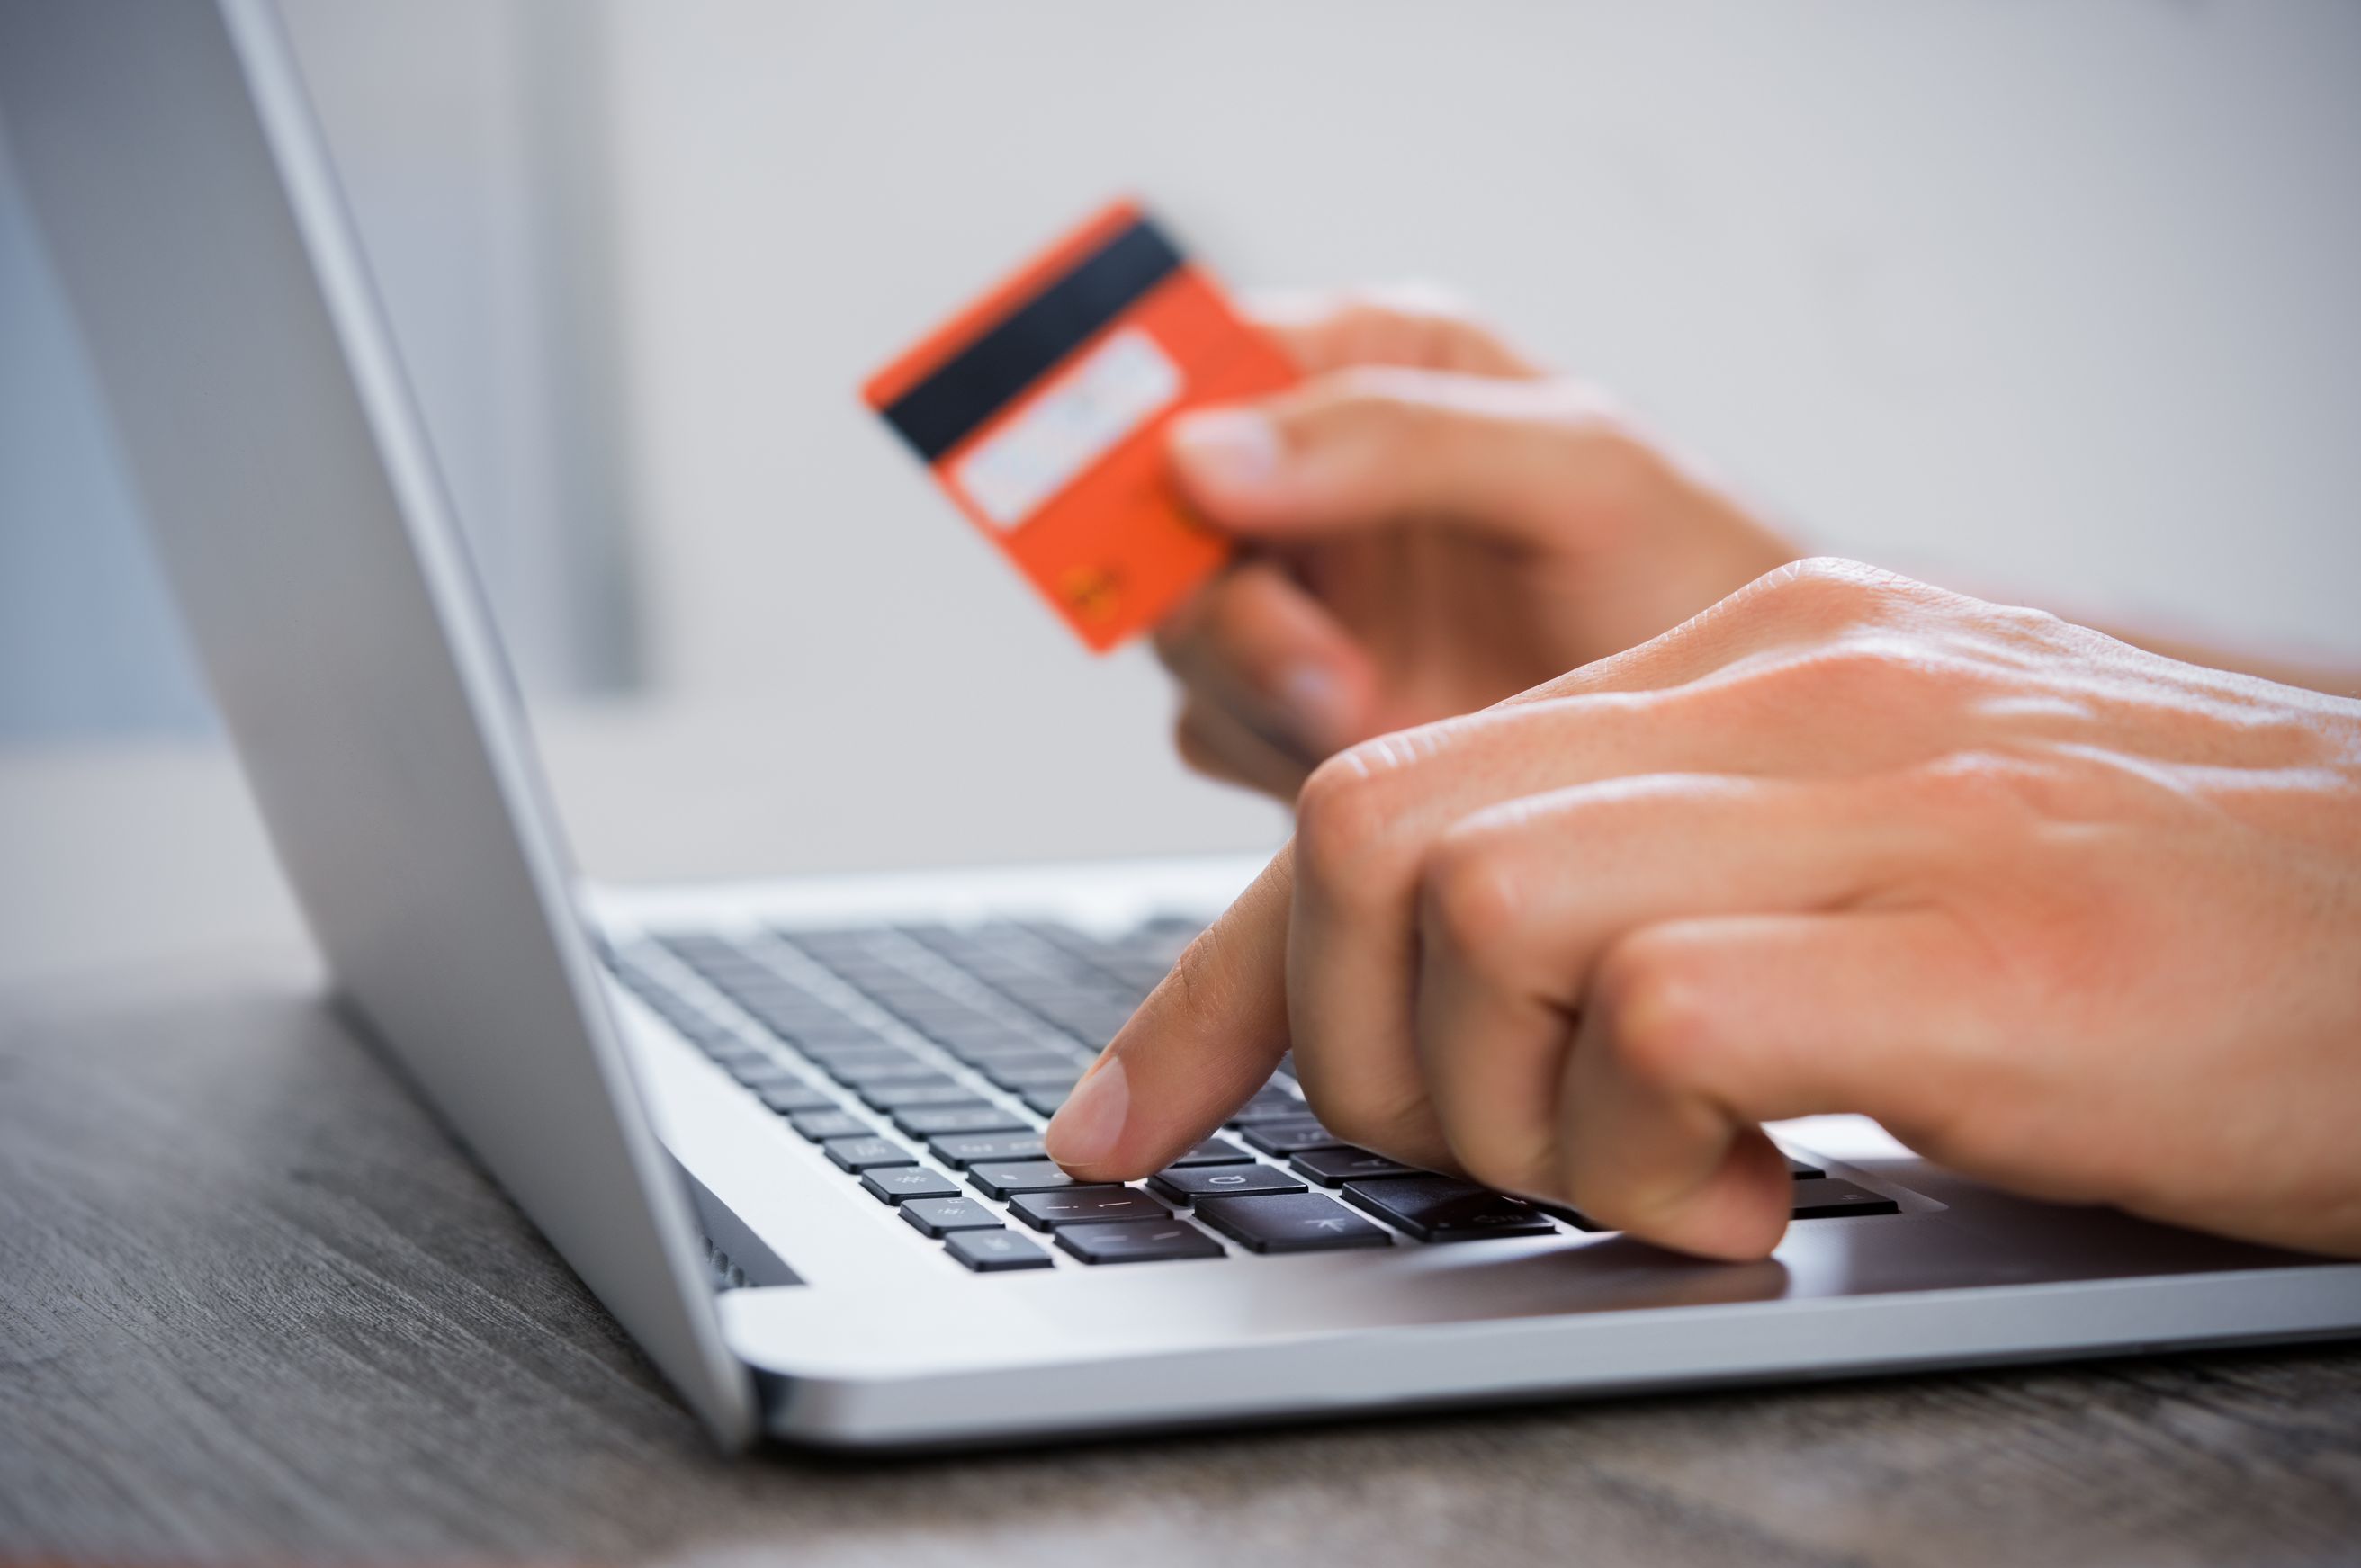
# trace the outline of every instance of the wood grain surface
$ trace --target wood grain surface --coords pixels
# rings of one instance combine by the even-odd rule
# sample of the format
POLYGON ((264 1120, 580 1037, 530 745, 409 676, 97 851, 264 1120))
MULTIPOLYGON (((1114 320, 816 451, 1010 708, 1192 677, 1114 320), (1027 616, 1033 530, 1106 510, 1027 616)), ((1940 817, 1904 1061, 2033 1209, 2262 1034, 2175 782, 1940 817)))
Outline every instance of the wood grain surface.
POLYGON ((664 1562, 827 1564, 1502 1563, 2303 1563, 2361 1560, 2361 1351, 2258 1351, 1607 1403, 883 1464, 819 1460, 776 1449, 734 1464, 718 1457, 612 1321, 378 1062, 319 1003, 316 976, 293 949, 274 947, 0 993, 0 1559, 664 1562))

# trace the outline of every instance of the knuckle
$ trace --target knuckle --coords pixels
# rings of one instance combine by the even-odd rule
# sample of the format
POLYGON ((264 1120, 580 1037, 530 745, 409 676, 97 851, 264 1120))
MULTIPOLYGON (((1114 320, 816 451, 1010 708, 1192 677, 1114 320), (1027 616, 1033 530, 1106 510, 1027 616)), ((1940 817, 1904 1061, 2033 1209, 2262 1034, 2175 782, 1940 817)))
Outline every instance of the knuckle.
POLYGON ((1177 616, 1155 626, 1151 637, 1151 643, 1156 655, 1170 674, 1186 681, 1194 652, 1197 629, 1195 618, 1192 614, 1185 620, 1177 616))
POLYGON ((1906 770, 1900 779, 1905 793, 1920 809, 1954 823, 1953 836, 1991 847, 1991 835, 2015 826, 2027 826, 2057 810, 2063 782, 2058 770, 2026 755, 1991 749, 1966 749, 1949 752, 1906 770))
POLYGON ((1310 411, 1316 428, 1333 432, 1347 429, 1372 439, 1389 441, 1413 437, 1431 423, 1431 400, 1422 395, 1426 384, 1423 373, 1396 366, 1359 365, 1338 369, 1322 379, 1310 411))
POLYGON ((1190 711, 1184 711, 1173 722, 1173 750, 1180 753, 1180 760, 1198 773, 1213 773, 1218 760, 1197 726, 1197 721, 1190 711))
POLYGON ((1467 298, 1449 286, 1429 280, 1407 279, 1362 286, 1349 291, 1340 301, 1337 317, 1354 333, 1362 350, 1375 356, 1426 362, 1447 362, 1456 335, 1471 334, 1488 334, 1467 298))
POLYGON ((1514 1152, 1491 1128, 1448 1139, 1454 1155, 1469 1179, 1480 1185, 1509 1191, 1545 1196, 1559 1185, 1547 1161, 1514 1152))
POLYGON ((1690 947, 1678 940, 1645 930, 1620 939, 1602 958, 1594 981, 1592 1003, 1601 1011, 1615 1059, 1635 1080, 1659 1086, 1675 1086, 1692 1082, 1706 1054, 1718 1043, 1722 1024, 1713 1005, 1712 992, 1690 947))
POLYGON ((1320 886, 1351 883, 1398 817, 1394 800, 1403 764, 1392 748, 1393 737, 1383 737, 1338 752, 1312 772, 1298 795, 1296 835, 1299 869, 1306 880, 1320 886))
POLYGON ((1594 485, 1631 503, 1659 491, 1666 485, 1667 465, 1663 452, 1649 435, 1589 389, 1576 389, 1583 403, 1572 416, 1582 437, 1587 466, 1592 473, 1594 485))
POLYGON ((1213 590, 1204 596, 1199 610, 1200 639, 1226 652, 1251 641, 1254 634, 1267 622, 1272 596, 1282 586, 1278 577, 1279 568, 1270 562, 1257 560, 1242 565, 1224 576, 1213 590))
POLYGON ((1277 584, 1259 575, 1241 579, 1208 609, 1200 637, 1191 651, 1203 668, 1224 672, 1253 691, 1260 691, 1271 685, 1297 644, 1286 638, 1272 610, 1277 584))
POLYGON ((1490 375, 1520 363, 1499 333, 1466 295, 1433 281, 1412 281, 1393 286, 1377 296, 1378 306, 1391 314, 1400 338, 1395 346, 1400 358, 1443 369, 1490 375))
POLYGON ((1859 625, 1877 619, 1885 607, 1921 587, 1891 572, 1842 557, 1820 556, 1802 559, 1778 566, 1740 591, 1739 598, 1751 610, 1801 628, 1835 630, 1859 625))
POLYGON ((1355 471, 1372 464, 1388 464, 1406 454, 1415 459, 1433 438, 1433 411, 1415 384, 1420 373, 1391 367, 1364 365, 1339 368, 1320 377, 1293 397, 1284 419, 1290 444, 1301 457, 1319 456, 1355 471))
POLYGON ((1380 1150, 1404 1146, 1404 1129, 1411 1124, 1419 1107, 1395 1104, 1353 1076, 1316 1071, 1301 1077, 1308 1103, 1323 1126, 1353 1146, 1380 1150))
POLYGON ((1305 1087, 1307 1100, 1323 1126, 1355 1146, 1367 1147, 1384 1144, 1388 1120, 1375 1107, 1361 1097, 1343 1092, 1326 1084, 1316 1089, 1308 1083, 1305 1087))
POLYGON ((1421 878, 1422 927, 1462 962, 1480 970, 1506 948, 1524 925, 1529 908, 1526 861, 1512 832, 1494 824, 1463 823, 1446 831, 1429 852, 1421 878))
POLYGON ((1210 663, 1219 657, 1219 641, 1230 615, 1230 602, 1235 596, 1235 573, 1214 580, 1194 594, 1154 627, 1151 639, 1153 650, 1169 673, 1186 686, 1202 681, 1210 663))
POLYGON ((1224 751, 1209 738, 1192 704, 1184 710, 1175 723, 1173 733, 1175 749, 1186 766, 1202 774, 1225 781, 1235 777, 1235 764, 1224 751))
POLYGON ((1550 438, 1559 482, 1570 492, 1630 515, 1642 515, 1667 491, 1675 470, 1662 447, 1602 389, 1587 382, 1561 377, 1519 395, 1518 400, 1502 407, 1550 438))
POLYGON ((1839 714, 1859 724, 1887 726, 1921 723, 1938 717, 1960 721, 1989 684, 1988 674, 1941 643, 1908 628, 1868 623, 1848 627, 1817 628, 1804 639, 1766 649, 1737 663, 1725 681, 1701 683, 1688 696, 1700 704, 1766 702, 1782 712, 1821 719, 1839 714))

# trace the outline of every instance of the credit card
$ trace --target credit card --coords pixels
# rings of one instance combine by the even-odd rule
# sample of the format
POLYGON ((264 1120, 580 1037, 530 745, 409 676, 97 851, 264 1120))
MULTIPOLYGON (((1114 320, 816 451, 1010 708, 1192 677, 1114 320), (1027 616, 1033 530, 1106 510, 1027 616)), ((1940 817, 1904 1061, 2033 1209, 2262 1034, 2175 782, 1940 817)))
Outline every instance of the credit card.
POLYGON ((870 379, 862 396, 930 469, 938 484, 1093 651, 1106 651, 1159 620, 1228 559, 1229 542, 1191 517, 1170 480, 1160 435, 1182 409, 1254 397, 1292 385, 1298 374, 1276 343, 1241 319, 1209 276, 1138 205, 1123 201, 1104 209, 870 379))

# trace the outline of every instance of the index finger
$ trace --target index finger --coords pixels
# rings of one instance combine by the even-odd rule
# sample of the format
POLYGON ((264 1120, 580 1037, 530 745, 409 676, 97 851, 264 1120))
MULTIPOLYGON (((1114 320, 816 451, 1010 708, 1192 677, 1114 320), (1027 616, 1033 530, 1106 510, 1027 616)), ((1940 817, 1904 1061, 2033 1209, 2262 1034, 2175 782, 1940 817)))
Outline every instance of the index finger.
POLYGON ((1045 1139, 1049 1156, 1080 1179, 1120 1180, 1161 1168, 1208 1135, 1268 1079, 1289 1045, 1285 970, 1287 928, 1294 885, 1291 840, 1206 932, 1201 935, 1106 1047, 1049 1124, 1045 1139))

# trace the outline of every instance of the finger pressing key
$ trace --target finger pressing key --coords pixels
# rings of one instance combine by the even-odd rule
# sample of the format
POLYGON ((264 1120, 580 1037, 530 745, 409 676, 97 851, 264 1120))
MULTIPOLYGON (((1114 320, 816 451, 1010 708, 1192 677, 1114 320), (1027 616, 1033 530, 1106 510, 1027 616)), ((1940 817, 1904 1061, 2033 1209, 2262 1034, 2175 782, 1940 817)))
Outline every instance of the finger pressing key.
POLYGON ((1285 950, 1292 881, 1292 850, 1283 848, 1255 883, 1191 947, 1098 1058, 1049 1125, 1045 1141, 1049 1157, 1082 1180, 1124 1180, 1159 1169, 1198 1144, 1267 1081, 1288 1045, 1285 950))

